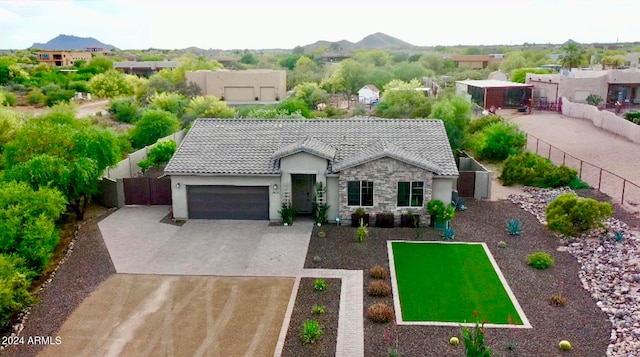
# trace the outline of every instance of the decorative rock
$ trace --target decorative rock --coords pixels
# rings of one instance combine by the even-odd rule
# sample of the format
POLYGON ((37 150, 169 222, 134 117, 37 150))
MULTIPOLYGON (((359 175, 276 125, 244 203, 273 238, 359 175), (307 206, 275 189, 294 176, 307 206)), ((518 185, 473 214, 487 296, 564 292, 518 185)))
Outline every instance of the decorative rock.
MULTIPOLYGON (((579 276, 583 286, 591 295, 597 305, 608 315, 612 325, 610 343, 607 349, 607 356, 632 355, 640 350, 640 280, 640 238, 636 231, 631 231, 625 223, 611 217, 603 222, 605 230, 595 229, 576 238, 570 237, 562 237, 567 249, 581 265, 579 276), (615 232, 621 232, 623 239, 616 243, 615 232)), ((546 224, 545 217, 546 205, 554 198, 561 194, 574 191, 567 188, 550 190, 526 187, 523 195, 512 195, 508 198, 515 204, 534 215, 542 224, 546 224)))

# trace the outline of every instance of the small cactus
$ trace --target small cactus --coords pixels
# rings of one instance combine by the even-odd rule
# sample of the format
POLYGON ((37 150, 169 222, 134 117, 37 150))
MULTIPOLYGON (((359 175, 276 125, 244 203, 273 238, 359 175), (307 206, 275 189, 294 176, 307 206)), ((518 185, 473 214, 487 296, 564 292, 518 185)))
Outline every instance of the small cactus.
POLYGON ((506 248, 507 246, 507 242, 503 241, 499 241, 498 243, 498 247, 501 248, 506 248))
POLYGON ((507 230, 510 236, 511 235, 519 235, 521 232, 521 224, 519 220, 515 219, 512 219, 507 222, 507 230))
POLYGON ((458 346, 460 342, 458 337, 454 337, 456 336, 449 338, 449 344, 454 346, 458 346))
POLYGON ((617 242, 621 242, 624 238, 624 236, 623 231, 616 231, 614 237, 615 241, 617 242))
POLYGON ((573 349, 572 348, 571 344, 569 341, 565 340, 561 340, 559 343, 559 347, 560 349, 565 351, 573 349))

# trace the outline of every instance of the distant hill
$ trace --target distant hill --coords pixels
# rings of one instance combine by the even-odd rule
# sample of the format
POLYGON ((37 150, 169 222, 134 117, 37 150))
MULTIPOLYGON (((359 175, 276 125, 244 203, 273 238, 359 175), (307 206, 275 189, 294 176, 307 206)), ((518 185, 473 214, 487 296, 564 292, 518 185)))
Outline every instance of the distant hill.
POLYGON ((91 37, 79 37, 71 35, 66 35, 62 34, 45 43, 34 43, 31 47, 46 50, 83 50, 89 47, 98 47, 109 50, 117 49, 115 47, 101 42, 91 37))
POLYGON ((409 49, 417 47, 413 45, 391 36, 379 32, 368 36, 355 43, 345 40, 333 42, 327 41, 320 41, 301 47, 307 50, 311 51, 318 48, 325 47, 332 51, 336 51, 340 50, 347 51, 351 51, 359 49, 409 49))

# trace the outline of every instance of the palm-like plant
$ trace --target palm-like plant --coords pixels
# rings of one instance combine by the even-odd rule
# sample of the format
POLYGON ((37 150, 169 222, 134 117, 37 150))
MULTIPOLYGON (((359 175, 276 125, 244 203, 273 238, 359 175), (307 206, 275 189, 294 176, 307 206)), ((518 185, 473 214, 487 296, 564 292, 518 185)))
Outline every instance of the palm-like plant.
POLYGON ((585 56, 586 52, 579 44, 575 43, 567 43, 562 47, 564 54, 560 59, 560 64, 564 67, 569 69, 579 67, 585 60, 585 56))

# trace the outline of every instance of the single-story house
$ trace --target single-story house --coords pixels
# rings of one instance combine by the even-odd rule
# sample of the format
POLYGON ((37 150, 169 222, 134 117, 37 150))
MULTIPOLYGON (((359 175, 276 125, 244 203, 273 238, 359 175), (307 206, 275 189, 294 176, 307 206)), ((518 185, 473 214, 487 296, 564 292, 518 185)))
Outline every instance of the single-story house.
POLYGON ((566 97, 570 102, 584 103, 590 94, 599 95, 603 100, 602 105, 618 101, 624 104, 640 104, 640 71, 637 69, 615 70, 583 70, 574 69, 569 72, 565 71, 558 74, 526 74, 526 83, 534 86, 534 98, 538 100, 545 100, 549 102, 557 102, 559 98, 566 97))
POLYGON ((484 55, 451 55, 450 59, 455 63, 456 67, 467 67, 473 69, 483 69, 493 65, 499 65, 504 59, 504 54, 488 54, 484 55))
POLYGON ((178 67, 178 62, 174 61, 123 61, 121 62, 113 62, 114 69, 119 70, 125 73, 140 76, 149 77, 163 69, 169 69, 178 67))
POLYGON ((370 84, 363 86, 359 91, 358 89, 358 94, 359 102, 363 104, 369 104, 373 102, 371 101, 378 100, 380 97, 380 91, 376 86, 372 84, 370 84))
POLYGON ((165 168, 165 174, 171 176, 173 216, 177 219, 242 219, 279 221, 282 204, 287 202, 299 213, 311 213, 317 185, 322 183, 326 193, 324 198, 329 207, 328 218, 333 221, 337 216, 346 223, 357 208, 362 207, 369 213, 392 212, 397 216, 408 211, 424 216, 427 202, 432 199, 450 202, 459 174, 442 120, 402 119, 382 119, 366 117, 355 117, 350 119, 284 120, 263 120, 197 119, 165 168))
POLYGON ((497 108, 517 108, 528 102, 532 98, 533 85, 499 80, 490 79, 486 80, 465 80, 456 82, 456 94, 465 95, 473 102, 485 109, 489 108, 493 106, 497 108))

